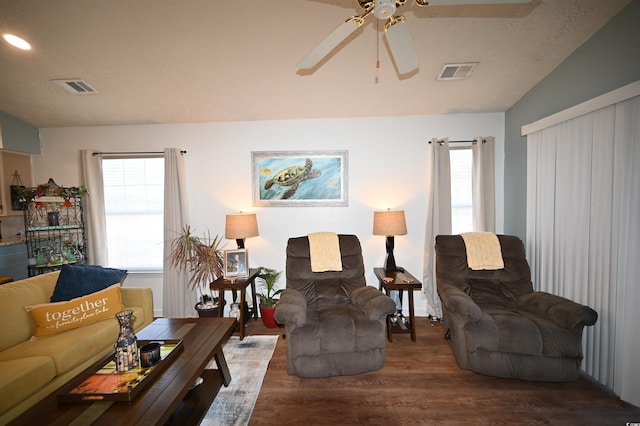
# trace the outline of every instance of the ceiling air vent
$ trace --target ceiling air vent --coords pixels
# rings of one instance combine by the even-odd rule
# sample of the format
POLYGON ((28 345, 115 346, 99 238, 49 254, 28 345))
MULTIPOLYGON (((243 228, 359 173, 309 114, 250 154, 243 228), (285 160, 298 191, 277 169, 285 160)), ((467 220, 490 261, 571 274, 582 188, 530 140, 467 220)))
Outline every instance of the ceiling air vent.
POLYGON ((82 79, 59 79, 55 80, 50 80, 55 84, 61 87, 69 93, 74 94, 95 94, 99 92, 88 83, 82 79))
POLYGON ((476 63, 468 63, 448 64, 444 65, 443 69, 437 78, 437 80, 459 80, 468 78, 471 74, 474 69, 479 63, 475 62, 476 63))

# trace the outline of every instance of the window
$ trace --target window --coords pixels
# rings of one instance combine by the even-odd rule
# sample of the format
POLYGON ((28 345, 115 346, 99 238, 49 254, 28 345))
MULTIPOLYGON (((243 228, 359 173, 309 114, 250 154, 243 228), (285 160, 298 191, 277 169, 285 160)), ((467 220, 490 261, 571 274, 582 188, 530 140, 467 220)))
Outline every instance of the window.
POLYGON ((131 270, 161 270, 163 266, 163 218, 164 196, 164 158, 106 158, 102 159, 109 266, 131 270))
POLYGON ((473 214, 472 191, 472 149, 466 148, 450 148, 451 191, 452 217, 452 234, 456 234, 473 231, 473 214))

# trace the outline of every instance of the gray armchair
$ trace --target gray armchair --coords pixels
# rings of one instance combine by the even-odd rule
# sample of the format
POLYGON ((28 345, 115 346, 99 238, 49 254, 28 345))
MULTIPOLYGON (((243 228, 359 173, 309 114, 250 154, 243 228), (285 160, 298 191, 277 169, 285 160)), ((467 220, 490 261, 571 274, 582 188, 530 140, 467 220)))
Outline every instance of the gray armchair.
POLYGON ((504 266, 503 270, 471 270, 467 264, 465 244, 461 236, 440 235, 436 237, 436 276, 438 293, 442 301, 444 325, 449 342, 459 367, 483 374, 500 377, 552 382, 576 380, 582 359, 582 334, 584 326, 594 325, 598 314, 590 308, 552 294, 533 291, 529 267, 522 241, 514 236, 499 236, 504 266))
POLYGON ((311 378, 358 374, 382 368, 384 362, 386 341, 385 337, 386 317, 395 311, 395 303, 376 288, 366 285, 360 242, 355 235, 339 235, 339 240, 343 271, 312 272, 308 236, 289 239, 287 247, 286 276, 286 288, 281 295, 275 314, 276 321, 285 325, 287 346, 287 369, 289 374, 311 378))

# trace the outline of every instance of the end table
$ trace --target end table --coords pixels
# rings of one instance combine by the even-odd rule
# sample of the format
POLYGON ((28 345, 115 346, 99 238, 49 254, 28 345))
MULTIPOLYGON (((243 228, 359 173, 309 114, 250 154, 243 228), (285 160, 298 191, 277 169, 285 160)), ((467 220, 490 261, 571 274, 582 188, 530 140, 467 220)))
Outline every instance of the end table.
POLYGON ((422 283, 409 273, 405 271, 386 272, 384 268, 374 268, 374 272, 379 282, 379 290, 384 289, 388 296, 393 289, 399 292, 400 303, 402 304, 404 290, 408 290, 409 314, 409 320, 406 331, 396 324, 392 324, 391 320, 391 316, 387 316, 387 333, 389 342, 392 342, 392 333, 411 333, 411 341, 416 341, 415 323, 414 308, 413 291, 422 288, 422 283))
MULTIPOLYGON (((260 272, 260 268, 251 268, 249 272, 249 276, 245 278, 237 278, 233 281, 220 277, 210 284, 210 289, 220 291, 219 297, 223 301, 225 290, 231 290, 234 302, 237 296, 237 292, 240 291, 240 311, 239 326, 240 332, 239 339, 242 340, 245 336, 245 325, 252 314, 257 320, 258 316, 258 306, 256 296, 255 280, 260 272), (246 288, 251 284, 253 308, 248 311, 248 315, 245 319, 246 288)), ((224 308, 224 304, 221 309, 218 309, 219 317, 223 317, 224 308)))

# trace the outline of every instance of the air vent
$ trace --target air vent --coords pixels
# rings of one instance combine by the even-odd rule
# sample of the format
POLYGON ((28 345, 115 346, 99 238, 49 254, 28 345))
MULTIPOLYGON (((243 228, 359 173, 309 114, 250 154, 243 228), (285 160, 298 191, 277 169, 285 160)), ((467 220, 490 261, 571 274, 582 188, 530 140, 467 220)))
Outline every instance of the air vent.
POLYGON ((474 69, 479 63, 466 63, 450 64, 446 64, 437 78, 437 80, 456 80, 467 79, 471 74, 474 69))
POLYGON ((61 87, 69 93, 74 94, 95 94, 100 93, 88 83, 82 79, 58 79, 56 80, 50 80, 55 84, 61 87))

